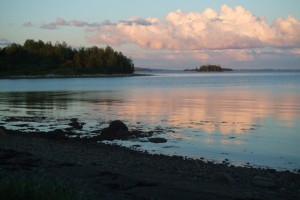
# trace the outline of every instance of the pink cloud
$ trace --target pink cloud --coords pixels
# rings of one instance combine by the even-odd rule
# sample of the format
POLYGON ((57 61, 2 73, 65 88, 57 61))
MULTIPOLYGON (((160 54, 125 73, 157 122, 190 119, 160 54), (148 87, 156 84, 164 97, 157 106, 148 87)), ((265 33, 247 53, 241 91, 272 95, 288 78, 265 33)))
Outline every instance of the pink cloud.
POLYGON ((44 24, 41 26, 40 27, 40 28, 45 29, 56 29, 61 26, 72 26, 81 27, 89 25, 88 23, 83 21, 77 20, 67 21, 59 17, 54 21, 56 22, 52 22, 44 24))
POLYGON ((51 23, 44 24, 41 26, 40 27, 40 28, 45 29, 51 29, 49 30, 53 29, 57 29, 58 26, 69 26, 70 24, 70 23, 61 18, 58 17, 55 22, 51 22, 51 23))
POLYGON ((72 24, 73 26, 82 27, 88 25, 88 23, 83 21, 77 20, 73 20, 69 23, 72 24))
MULTIPOLYGON (((279 47, 283 46, 296 47, 300 46, 300 22, 296 19, 290 16, 285 19, 277 19, 271 26, 264 17, 257 17, 249 11, 240 6, 234 8, 224 5, 219 12, 215 11, 211 9, 207 9, 202 12, 185 12, 178 10, 174 12, 170 12, 164 20, 153 18, 142 19, 140 18, 134 18, 114 24, 104 25, 99 28, 91 30, 94 33, 89 33, 87 38, 91 42, 101 44, 107 44, 120 45, 126 43, 133 43, 143 48, 150 49, 188 50, 215 49, 240 49, 270 47, 279 47)), ((240 59, 250 59, 246 56, 240 59)))
POLYGON ((56 20, 55 24, 58 26, 69 26, 70 24, 70 23, 61 18, 58 17, 56 20))

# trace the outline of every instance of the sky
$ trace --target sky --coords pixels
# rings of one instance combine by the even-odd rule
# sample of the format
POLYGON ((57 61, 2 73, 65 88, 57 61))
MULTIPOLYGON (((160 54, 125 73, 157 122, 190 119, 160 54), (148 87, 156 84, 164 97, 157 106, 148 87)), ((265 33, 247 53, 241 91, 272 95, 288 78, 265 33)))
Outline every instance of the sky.
POLYGON ((194 68, 206 64, 215 64, 234 69, 300 69, 300 11, 300 0, 294 0, 168 0, 154 0, 150 1, 138 0, 24 0, 0 0, 0 47, 3 48, 12 43, 24 44, 27 39, 41 40, 45 42, 65 42, 74 48, 95 46, 102 47, 110 46, 133 59, 136 67, 168 69, 179 69, 194 68))

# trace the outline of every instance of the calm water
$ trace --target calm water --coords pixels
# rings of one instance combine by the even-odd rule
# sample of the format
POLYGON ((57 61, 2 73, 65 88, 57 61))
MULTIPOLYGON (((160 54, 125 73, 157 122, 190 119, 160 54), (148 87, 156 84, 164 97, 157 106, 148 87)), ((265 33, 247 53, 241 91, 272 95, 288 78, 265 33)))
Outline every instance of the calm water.
POLYGON ((244 72, 209 73, 178 72, 176 73, 161 73, 156 76, 111 78, 38 79, 0 80, 0 124, 8 128, 32 131, 37 129, 45 131, 68 127, 69 119, 75 117, 85 124, 83 130, 76 132, 82 136, 89 136, 93 130, 98 130, 108 125, 110 120, 120 119, 126 122, 130 128, 138 128, 144 130, 157 130, 156 137, 162 137, 168 139, 168 143, 156 144, 140 141, 115 142, 127 146, 132 146, 147 150, 151 152, 186 156, 196 158, 204 158, 221 162, 226 159, 231 163, 238 165, 252 165, 291 170, 300 169, 300 72, 270 72, 266 73, 244 72), (12 116, 23 118, 22 122, 10 122, 4 121, 12 116), (35 116, 40 120, 31 120, 35 116))

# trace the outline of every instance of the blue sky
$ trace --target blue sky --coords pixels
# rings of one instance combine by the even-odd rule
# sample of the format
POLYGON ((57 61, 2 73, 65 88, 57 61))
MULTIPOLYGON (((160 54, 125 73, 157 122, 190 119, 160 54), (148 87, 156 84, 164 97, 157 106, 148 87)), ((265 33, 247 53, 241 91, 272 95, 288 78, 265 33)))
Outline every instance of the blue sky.
POLYGON ((267 0, 230 0, 226 1, 214 0, 192 0, 188 1, 178 0, 151 1, 133 0, 111 0, 107 1, 97 0, 90 0, 86 1, 80 0, 0 0, 0 43, 1 47, 13 42, 23 44, 26 39, 31 39, 55 42, 66 42, 73 47, 86 46, 94 46, 102 47, 109 45, 127 55, 132 57, 137 67, 180 69, 198 66, 202 64, 212 63, 234 68, 287 68, 300 69, 300 13, 300 0, 279 0, 275 1, 267 0))

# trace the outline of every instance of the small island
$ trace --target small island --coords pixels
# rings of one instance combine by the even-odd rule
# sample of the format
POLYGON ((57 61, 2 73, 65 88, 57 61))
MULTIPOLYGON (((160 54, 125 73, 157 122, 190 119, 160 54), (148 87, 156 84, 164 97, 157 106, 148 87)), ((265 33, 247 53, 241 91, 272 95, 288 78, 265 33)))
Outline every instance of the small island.
POLYGON ((204 72, 217 72, 230 71, 234 71, 231 69, 227 68, 223 68, 219 65, 203 65, 198 68, 197 67, 193 69, 186 69, 183 71, 189 71, 204 72))
POLYGON ((134 64, 131 58, 129 58, 122 53, 114 50, 109 46, 105 48, 91 47, 87 47, 73 48, 64 42, 62 43, 57 42, 54 45, 49 42, 46 43, 40 40, 36 41, 29 39, 25 41, 24 45, 14 44, 0 49, 0 77, 23 76, 40 76, 44 77, 53 76, 64 76, 68 77, 105 75, 118 74, 134 74, 134 64))

